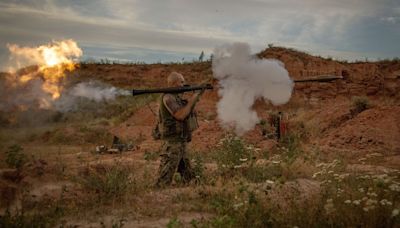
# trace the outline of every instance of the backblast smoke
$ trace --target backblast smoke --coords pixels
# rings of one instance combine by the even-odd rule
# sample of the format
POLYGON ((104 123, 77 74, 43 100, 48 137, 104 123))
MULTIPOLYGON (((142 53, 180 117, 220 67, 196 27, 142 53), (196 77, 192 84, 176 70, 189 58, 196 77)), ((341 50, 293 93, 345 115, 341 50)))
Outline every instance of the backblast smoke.
POLYGON ((120 95, 130 95, 130 93, 96 81, 82 82, 72 86, 67 86, 69 79, 65 73, 73 71, 78 64, 74 61, 82 55, 82 51, 78 46, 76 42, 72 40, 66 40, 62 41, 55 41, 49 44, 36 47, 21 47, 15 44, 7 44, 10 54, 11 63, 14 67, 10 67, 8 73, 4 73, 0 80, 0 111, 4 112, 17 111, 24 111, 32 109, 51 109, 59 111, 69 111, 77 108, 75 101, 82 98, 98 102, 103 101, 111 100, 120 95))
POLYGON ((260 59, 250 54, 250 46, 246 43, 233 43, 235 44, 225 45, 218 47, 214 50, 212 66, 214 77, 219 80, 220 87, 219 92, 220 99, 217 105, 217 112, 220 120, 224 126, 234 127, 236 133, 240 135, 249 130, 253 129, 255 125, 259 122, 259 117, 252 107, 256 99, 261 98, 267 99, 275 105, 280 105, 286 103, 290 98, 294 84, 289 75, 282 62, 272 59, 260 59))
POLYGON ((114 100, 117 96, 127 96, 131 95, 131 92, 126 90, 120 89, 107 84, 92 80, 92 81, 83 82, 79 83, 68 89, 64 92, 58 100, 54 102, 54 108, 59 111, 64 112, 73 110, 77 109, 78 100, 82 99, 86 99, 92 101, 98 102, 114 100))

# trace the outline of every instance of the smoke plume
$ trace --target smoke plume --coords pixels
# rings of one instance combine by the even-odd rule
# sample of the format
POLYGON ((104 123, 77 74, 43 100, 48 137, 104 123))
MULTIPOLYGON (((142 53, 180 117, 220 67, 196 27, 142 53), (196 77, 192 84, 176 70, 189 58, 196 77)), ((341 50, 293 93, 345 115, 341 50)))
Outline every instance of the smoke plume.
POLYGON ((68 86, 69 77, 74 76, 70 72, 74 71, 79 64, 75 61, 82 55, 82 51, 74 40, 64 40, 62 41, 54 41, 51 43, 34 47, 24 47, 14 44, 8 44, 7 46, 10 52, 10 65, 8 73, 0 73, 0 112, 13 112, 40 109, 63 111, 73 110, 77 108, 76 102, 81 99, 86 99, 98 102, 111 100, 120 95, 129 95, 129 92, 121 90, 109 85, 94 81, 82 82, 73 86, 68 86))
POLYGON ((95 81, 88 81, 90 82, 86 82, 80 83, 73 87, 69 92, 70 95, 77 97, 84 97, 91 100, 98 102, 106 100, 112 100, 116 98, 117 96, 126 95, 130 95, 130 92, 125 90, 118 89, 118 88, 103 84, 100 83, 95 81))
POLYGON ((254 128, 255 124, 259 122, 258 114, 251 108, 257 98, 264 98, 276 105, 284 104, 290 99, 293 87, 293 83, 283 65, 280 61, 272 59, 260 59, 250 54, 250 46, 246 43, 235 43, 230 45, 225 45, 218 47, 214 50, 212 65, 214 77, 219 80, 220 87, 219 92, 220 99, 217 105, 217 110, 218 116, 224 126, 233 126, 237 134, 241 134, 254 128))

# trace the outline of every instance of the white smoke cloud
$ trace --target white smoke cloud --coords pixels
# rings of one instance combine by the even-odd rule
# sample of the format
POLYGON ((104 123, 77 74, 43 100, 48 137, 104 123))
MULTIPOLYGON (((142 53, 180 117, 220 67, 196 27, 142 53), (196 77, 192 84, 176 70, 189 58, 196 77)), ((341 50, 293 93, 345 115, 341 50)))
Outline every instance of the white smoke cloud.
POLYGON ((219 94, 221 98, 217 105, 217 110, 218 116, 224 126, 228 126, 233 125, 237 134, 242 134, 247 131, 253 129, 255 125, 259 120, 256 112, 251 108, 257 98, 263 98, 270 101, 275 105, 285 104, 290 98, 294 84, 283 65, 280 61, 272 59, 260 59, 250 54, 250 46, 246 43, 233 43, 235 44, 225 45, 218 47, 214 50, 214 56, 212 64, 213 72, 214 77, 219 80, 220 87, 219 94))
POLYGON ((56 110, 63 112, 71 111, 74 110, 79 109, 80 100, 84 99, 96 102, 101 102, 114 100, 119 96, 127 96, 131 95, 131 92, 126 90, 120 89, 104 83, 97 81, 92 80, 88 81, 79 83, 68 89, 62 94, 60 98, 55 101, 53 105, 56 110))
POLYGON ((110 86, 101 84, 98 82, 94 81, 90 81, 88 82, 83 82, 76 85, 69 91, 69 94, 76 97, 83 97, 97 102, 104 101, 112 100, 116 98, 117 96, 126 95, 130 95, 129 91, 119 89, 115 87, 110 86))

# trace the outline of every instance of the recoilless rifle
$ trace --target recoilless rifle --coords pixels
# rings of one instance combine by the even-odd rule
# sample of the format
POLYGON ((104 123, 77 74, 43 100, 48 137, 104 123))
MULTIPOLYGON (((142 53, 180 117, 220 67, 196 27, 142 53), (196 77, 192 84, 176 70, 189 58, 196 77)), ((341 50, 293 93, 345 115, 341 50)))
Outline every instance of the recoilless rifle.
MULTIPOLYGON (((179 87, 171 87, 152 89, 133 89, 132 91, 132 95, 134 96, 143 94, 158 93, 180 93, 199 90, 204 90, 208 89, 212 90, 213 88, 214 87, 210 84, 204 84, 200 85, 186 85, 179 87)), ((317 82, 329 82, 340 79, 344 79, 343 78, 342 76, 326 75, 317 75, 319 76, 305 78, 301 79, 295 79, 292 81, 296 83, 317 82)))
POLYGON ((186 85, 179 87, 170 87, 154 89, 133 89, 132 91, 132 95, 134 96, 143 94, 156 93, 180 93, 199 90, 204 90, 208 89, 212 90, 213 88, 214 87, 210 84, 204 84, 202 85, 186 85))

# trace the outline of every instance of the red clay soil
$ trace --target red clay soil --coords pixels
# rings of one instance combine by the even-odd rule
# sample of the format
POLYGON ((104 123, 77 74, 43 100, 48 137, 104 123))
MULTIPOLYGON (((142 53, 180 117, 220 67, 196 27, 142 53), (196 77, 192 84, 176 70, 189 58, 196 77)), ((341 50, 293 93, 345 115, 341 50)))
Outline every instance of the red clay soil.
MULTIPOLYGON (((347 149, 357 151, 379 151, 388 154, 399 153, 400 132, 399 123, 400 110, 398 106, 392 107, 385 107, 378 105, 374 109, 367 110, 352 118, 350 112, 350 97, 357 95, 367 95, 370 99, 381 98, 397 99, 400 95, 400 61, 394 61, 347 63, 313 56, 295 50, 277 47, 272 47, 261 52, 259 56, 263 58, 275 58, 281 60, 285 65, 291 77, 296 79, 328 74, 343 76, 344 79, 325 83, 300 83, 296 84, 292 100, 285 106, 272 108, 276 110, 283 110, 294 105, 296 99, 305 102, 311 101, 318 106, 308 111, 306 121, 316 117, 319 121, 319 127, 322 133, 315 141, 319 141, 321 145, 339 149, 347 149)), ((77 73, 81 78, 94 77, 122 87, 154 87, 165 86, 166 77, 172 71, 177 71, 183 73, 189 83, 198 83, 211 78, 212 73, 210 61, 201 63, 162 65, 163 64, 145 65, 82 65, 77 73)), ((212 92, 206 92, 197 106, 200 127, 194 134, 192 148, 201 151, 207 151, 218 143, 224 134, 216 116, 216 104, 218 100, 218 95, 216 89, 212 92)), ((126 122, 111 130, 116 134, 128 138, 134 138, 143 140, 142 147, 146 149, 154 149, 160 144, 151 140, 151 131, 156 120, 153 114, 148 107, 143 107, 126 122)), ((261 136, 261 129, 257 128, 245 134, 244 139, 258 147, 271 147, 271 143, 261 136)), ((262 101, 257 101, 254 107, 261 118, 266 119, 271 108, 262 101)), ((153 110, 158 110, 158 106, 155 101, 151 106, 153 110)), ((217 81, 212 82, 217 88, 217 81)))
POLYGON ((366 110, 360 113, 353 118, 344 121, 338 126, 328 131, 330 132, 321 140, 321 145, 325 145, 339 149, 348 149, 351 153, 364 152, 378 152, 386 156, 393 155, 400 155, 400 106, 396 106, 394 107, 379 107, 366 110))
MULTIPOLYGON (((281 60, 285 65, 291 77, 297 79, 320 75, 329 74, 343 76, 343 80, 320 83, 312 82, 296 84, 292 99, 287 105, 280 107, 272 107, 259 100, 254 107, 262 118, 266 119, 271 108, 276 110, 294 107, 296 99, 316 105, 319 107, 306 113, 319 119, 319 124, 322 134, 318 140, 324 145, 336 148, 346 148, 360 150, 384 150, 388 153, 398 153, 399 147, 399 121, 400 111, 398 107, 400 92, 400 61, 393 61, 346 63, 309 55, 292 49, 277 47, 264 49, 258 56, 262 58, 275 58, 281 60), (396 101, 393 107, 378 105, 374 108, 361 113, 353 118, 349 118, 349 98, 356 95, 366 95, 371 99, 390 99, 396 101)), ((212 79, 212 71, 210 61, 186 64, 136 64, 132 65, 110 64, 83 64, 68 77, 78 81, 89 79, 101 80, 122 88, 142 88, 166 86, 166 78, 171 71, 178 71, 184 75, 188 83, 193 84, 204 82, 205 80, 212 81, 216 88, 218 82, 212 79)), ((197 150, 207 150, 219 142, 224 133, 219 125, 215 110, 218 99, 217 89, 211 92, 206 92, 197 106, 200 128, 194 134, 192 145, 197 150)), ((145 150, 153 150, 159 146, 159 142, 152 140, 151 131, 156 121, 155 117, 147 106, 137 111, 130 119, 109 131, 122 138, 134 140, 145 150)), ((257 128, 243 136, 247 141, 261 147, 268 145, 260 134, 260 129, 257 128)), ((158 110, 157 102, 153 102, 150 106, 154 110, 158 110)))

